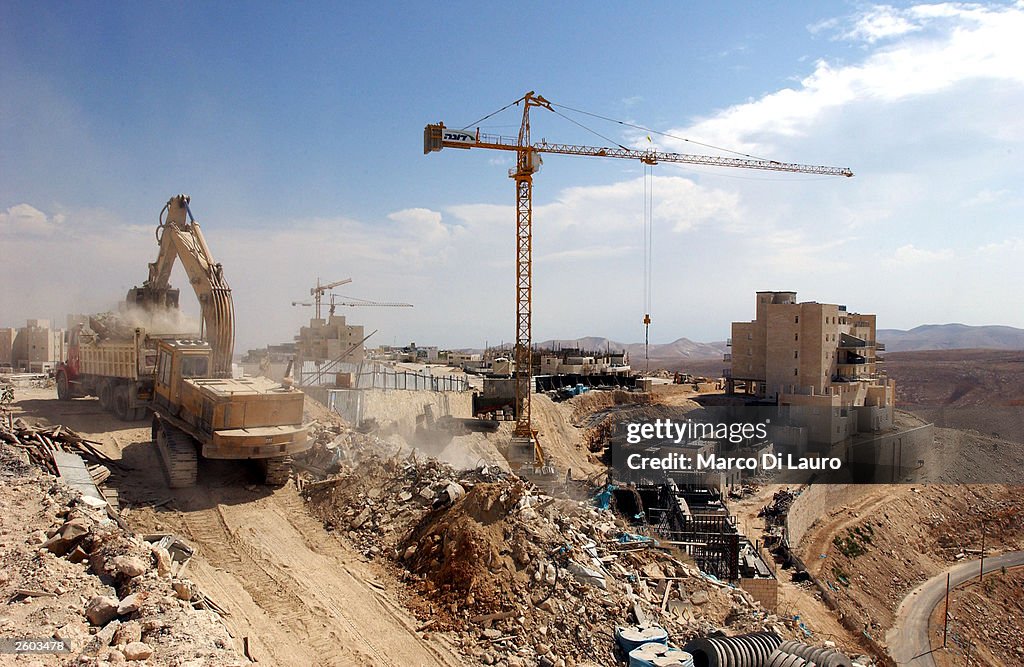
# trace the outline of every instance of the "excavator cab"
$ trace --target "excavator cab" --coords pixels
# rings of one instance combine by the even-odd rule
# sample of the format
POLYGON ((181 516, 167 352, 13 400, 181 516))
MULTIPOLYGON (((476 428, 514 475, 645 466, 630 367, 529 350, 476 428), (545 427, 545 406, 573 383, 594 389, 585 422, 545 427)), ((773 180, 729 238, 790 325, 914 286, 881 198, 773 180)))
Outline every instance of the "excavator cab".
POLYGON ((183 381, 188 378, 210 378, 211 352, 209 344, 204 341, 190 340, 161 340, 158 345, 156 372, 154 382, 154 403, 176 415, 182 403, 183 394, 182 389, 183 381))

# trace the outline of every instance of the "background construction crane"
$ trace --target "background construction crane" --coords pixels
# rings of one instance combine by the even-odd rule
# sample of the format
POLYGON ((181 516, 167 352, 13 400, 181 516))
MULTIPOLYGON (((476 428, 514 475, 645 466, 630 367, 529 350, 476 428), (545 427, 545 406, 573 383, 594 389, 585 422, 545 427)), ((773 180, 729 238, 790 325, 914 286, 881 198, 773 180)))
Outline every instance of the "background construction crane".
MULTIPOLYGON (((352 282, 351 277, 322 285, 318 276, 316 286, 310 288, 310 295, 314 297, 315 313, 316 319, 321 319, 321 312, 322 298, 325 293, 338 286, 352 282)), ((293 305, 300 305, 296 302, 293 302, 293 305)))
POLYGON ((636 159, 647 165, 667 162, 851 177, 854 173, 847 168, 807 165, 752 158, 736 158, 631 149, 624 146, 610 147, 549 143, 545 140, 533 144, 530 137, 530 109, 539 106, 560 115, 545 98, 530 91, 513 104, 523 104, 521 127, 517 138, 481 134, 479 128, 474 131, 447 128, 442 122, 426 125, 424 132, 424 154, 448 148, 482 148, 516 152, 516 169, 508 171, 516 186, 516 342, 514 356, 515 363, 516 423, 513 446, 516 451, 533 450, 536 461, 543 466, 543 454, 531 425, 530 386, 532 370, 532 177, 541 165, 540 153, 549 153, 584 156, 636 159))
MULTIPOLYGON (((360 299, 332 293, 329 296, 330 307, 329 308, 329 316, 333 316, 337 306, 354 307, 413 307, 413 305, 408 303, 394 302, 383 302, 360 299), (339 296, 344 299, 349 300, 338 300, 339 296)), ((320 304, 311 302, 291 301, 292 306, 304 306, 306 307, 315 306, 319 307, 320 304)))

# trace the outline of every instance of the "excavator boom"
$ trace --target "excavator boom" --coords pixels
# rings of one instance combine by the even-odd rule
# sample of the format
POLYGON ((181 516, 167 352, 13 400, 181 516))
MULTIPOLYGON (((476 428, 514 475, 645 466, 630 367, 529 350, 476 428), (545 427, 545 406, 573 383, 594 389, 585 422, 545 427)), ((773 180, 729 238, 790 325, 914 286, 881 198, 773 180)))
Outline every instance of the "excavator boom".
POLYGON ((149 264, 149 276, 142 287, 133 288, 128 295, 128 302, 152 310, 167 309, 177 307, 177 291, 171 288, 169 282, 175 260, 179 258, 199 301, 206 336, 212 351, 212 376, 217 377, 230 377, 234 340, 234 317, 231 291, 224 277, 222 264, 215 262, 203 236, 199 225, 194 219, 189 208, 190 196, 181 194, 171 198, 161 213, 161 222, 157 232, 159 251, 156 261, 149 264))

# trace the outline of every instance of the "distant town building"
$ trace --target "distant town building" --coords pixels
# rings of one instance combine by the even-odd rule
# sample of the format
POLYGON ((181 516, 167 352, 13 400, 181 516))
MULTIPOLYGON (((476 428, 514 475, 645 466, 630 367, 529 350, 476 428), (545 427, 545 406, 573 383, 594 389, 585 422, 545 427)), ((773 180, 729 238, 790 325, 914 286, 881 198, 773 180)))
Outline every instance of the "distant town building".
POLYGON ((12 328, 0 328, 0 367, 13 367, 13 348, 16 335, 16 330, 12 328))
POLYGON ((327 320, 312 318, 308 327, 302 327, 299 334, 295 339, 298 358, 303 362, 312 361, 331 361, 340 360, 347 363, 360 363, 365 357, 363 325, 347 325, 344 316, 332 315, 327 320))
POLYGON ((567 349, 554 353, 541 354, 540 361, 540 373, 547 375, 569 374, 588 375, 619 374, 626 374, 631 371, 626 353, 610 353, 602 355, 587 354, 580 349, 567 349))
POLYGON ((754 321, 732 323, 731 353, 726 354, 728 387, 733 391, 741 382, 745 392, 778 405, 802 407, 808 429, 808 440, 814 442, 838 442, 858 432, 883 430, 891 426, 894 418, 895 383, 882 372, 884 344, 876 342, 876 315, 848 312, 845 305, 810 302, 797 303, 795 291, 765 292, 757 292, 754 321))
MULTIPOLYGON (((33 372, 48 372, 54 369, 57 363, 66 358, 65 330, 61 329, 53 329, 49 320, 43 319, 29 319, 24 327, 18 329, 11 340, 8 363, 15 369, 33 372)), ((10 329, 0 331, 0 364, 5 363, 6 353, 6 340, 11 337, 10 329)))

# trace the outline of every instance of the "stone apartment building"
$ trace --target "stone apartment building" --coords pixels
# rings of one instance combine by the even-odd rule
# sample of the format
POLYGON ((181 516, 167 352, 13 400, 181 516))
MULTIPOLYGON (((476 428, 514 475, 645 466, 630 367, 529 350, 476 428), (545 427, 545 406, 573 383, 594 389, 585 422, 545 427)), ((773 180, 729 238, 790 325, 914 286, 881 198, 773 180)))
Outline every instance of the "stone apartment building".
POLYGON ((364 360, 365 354, 363 325, 348 325, 344 316, 331 315, 328 320, 312 318, 308 327, 301 327, 299 335, 295 339, 298 358, 302 361, 336 360, 344 355, 343 361, 347 363, 358 363, 364 360))
POLYGON ((0 365, 10 365, 13 369, 33 372, 46 372, 52 370, 58 362, 66 358, 65 330, 53 329, 49 320, 41 319, 31 319, 26 322, 26 326, 16 330, 9 328, 0 329, 0 365))
POLYGON ((809 442, 836 443, 858 432, 873 432, 889 428, 893 423, 895 384, 882 370, 884 345, 876 342, 876 315, 850 312, 842 305, 797 301, 795 292, 766 292, 757 292, 754 321, 732 323, 731 351, 725 358, 732 364, 727 373, 730 390, 742 382, 747 393, 783 407, 794 407, 807 427, 809 442))

